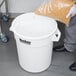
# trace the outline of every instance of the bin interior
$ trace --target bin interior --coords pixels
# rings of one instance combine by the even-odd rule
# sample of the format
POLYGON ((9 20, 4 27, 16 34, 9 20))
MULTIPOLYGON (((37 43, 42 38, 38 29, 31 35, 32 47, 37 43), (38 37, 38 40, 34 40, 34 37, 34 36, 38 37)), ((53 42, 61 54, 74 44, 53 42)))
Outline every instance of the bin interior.
POLYGON ((16 18, 13 22, 12 26, 14 27, 15 33, 19 33, 17 34, 28 37, 35 37, 33 38, 37 37, 41 37, 53 34, 57 28, 57 23, 54 19, 42 16, 34 14, 35 13, 27 13, 29 14, 24 14, 16 18))

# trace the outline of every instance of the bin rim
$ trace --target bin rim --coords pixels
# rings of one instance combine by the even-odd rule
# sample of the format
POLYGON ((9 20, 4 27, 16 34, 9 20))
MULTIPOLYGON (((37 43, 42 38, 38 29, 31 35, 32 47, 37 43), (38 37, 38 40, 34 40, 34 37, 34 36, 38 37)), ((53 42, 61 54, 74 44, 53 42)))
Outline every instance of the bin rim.
MULTIPOLYGON (((49 37, 54 34, 54 33, 57 29, 57 22, 55 20, 56 24, 54 25, 56 25, 53 31, 52 32, 42 36, 33 37, 29 36, 26 36, 22 35, 15 30, 15 28, 18 26, 13 27, 13 26, 10 27, 10 31, 11 31, 15 34, 21 38, 26 39, 35 40, 40 39, 44 39, 48 37, 49 37)), ((20 17, 26 14, 23 14, 15 18, 13 22, 12 21, 12 25, 15 25, 16 20, 20 17)), ((49 19, 53 19, 46 16, 40 16, 42 17, 48 18, 49 19)), ((31 12, 29 12, 34 15, 36 13, 31 12)), ((25 13, 28 14, 29 14, 29 13, 25 13)), ((39 16, 41 15, 37 15, 39 16)))
POLYGON ((56 30, 57 30, 57 25, 55 29, 52 33, 42 36, 38 37, 34 37, 24 36, 18 33, 14 30, 13 29, 14 34, 18 36, 23 39, 34 40, 38 40, 47 38, 53 35, 56 30))

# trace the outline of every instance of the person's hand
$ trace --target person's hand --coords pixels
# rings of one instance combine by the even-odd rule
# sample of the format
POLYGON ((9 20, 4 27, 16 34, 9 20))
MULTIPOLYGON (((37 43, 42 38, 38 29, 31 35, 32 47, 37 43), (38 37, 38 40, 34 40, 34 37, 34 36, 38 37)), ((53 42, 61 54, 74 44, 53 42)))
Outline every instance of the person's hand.
POLYGON ((65 17, 68 18, 68 15, 65 17))

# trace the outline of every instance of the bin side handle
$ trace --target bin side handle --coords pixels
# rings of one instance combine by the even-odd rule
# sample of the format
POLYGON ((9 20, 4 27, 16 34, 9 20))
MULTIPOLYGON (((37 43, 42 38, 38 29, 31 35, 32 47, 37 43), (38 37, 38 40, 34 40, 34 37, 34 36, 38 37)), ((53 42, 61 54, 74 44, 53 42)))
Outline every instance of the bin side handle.
POLYGON ((60 30, 57 28, 51 39, 53 41, 59 41, 61 34, 60 30))
POLYGON ((22 43, 29 45, 31 45, 31 42, 26 40, 23 40, 19 38, 19 41, 22 43))

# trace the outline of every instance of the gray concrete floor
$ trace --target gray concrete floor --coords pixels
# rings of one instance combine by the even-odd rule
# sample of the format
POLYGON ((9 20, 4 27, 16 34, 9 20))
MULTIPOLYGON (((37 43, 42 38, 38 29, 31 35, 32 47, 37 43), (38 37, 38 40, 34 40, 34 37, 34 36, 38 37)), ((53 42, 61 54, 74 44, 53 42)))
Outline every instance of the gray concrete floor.
MULTIPOLYGON (((31 73, 28 72, 23 70, 19 65, 17 51, 16 44, 14 38, 13 33, 9 31, 9 27, 11 26, 11 20, 10 23, 3 23, 2 27, 3 33, 7 34, 9 38, 10 39, 8 43, 2 43, 0 39, 0 76, 76 76, 76 72, 73 72, 68 69, 70 68, 68 68, 71 63, 73 63, 74 60, 75 62, 74 55, 73 57, 72 53, 65 53, 67 52, 59 53, 53 52, 52 60, 52 64, 50 66, 46 71, 39 73, 35 74, 31 73)), ((60 41, 61 44, 62 40, 62 38, 60 41)))

